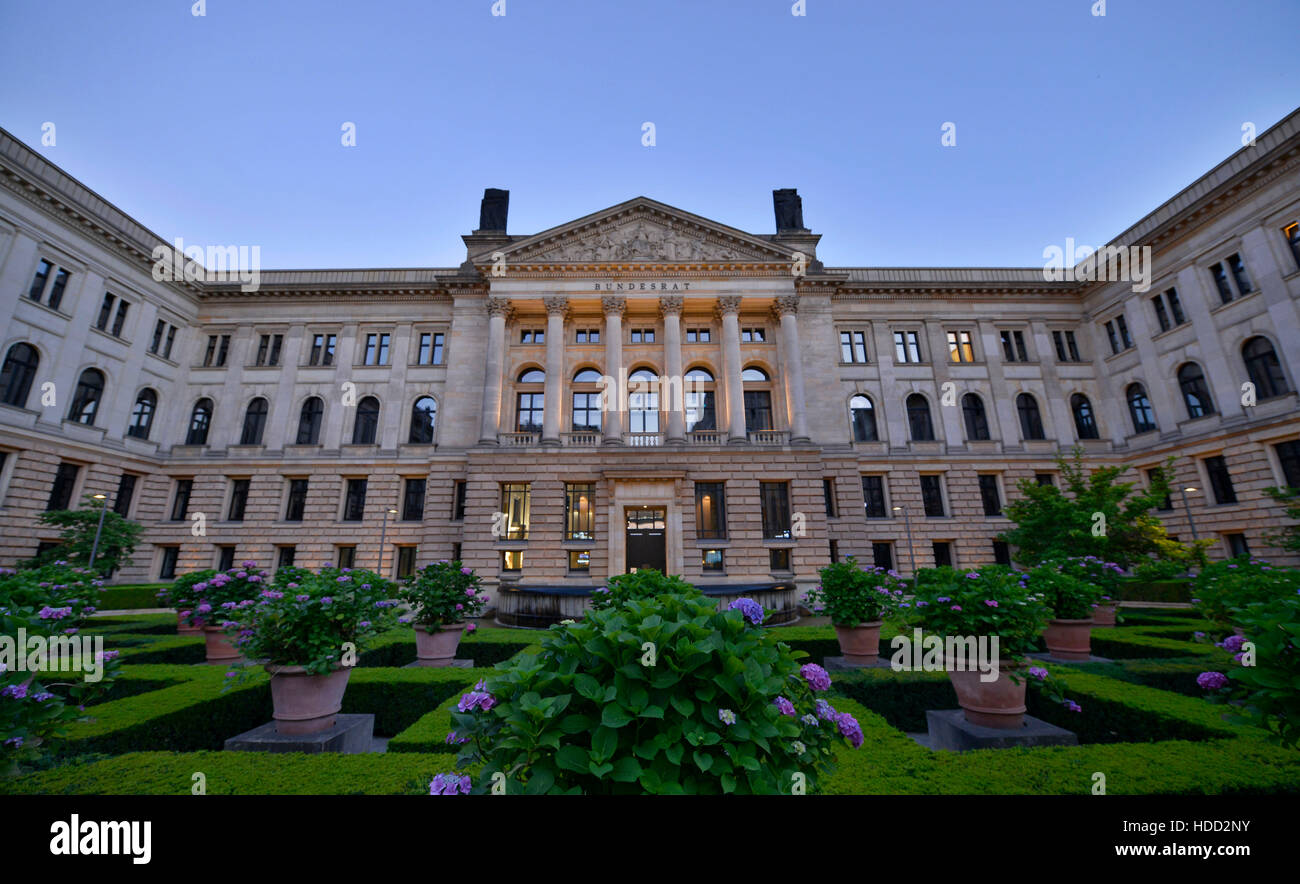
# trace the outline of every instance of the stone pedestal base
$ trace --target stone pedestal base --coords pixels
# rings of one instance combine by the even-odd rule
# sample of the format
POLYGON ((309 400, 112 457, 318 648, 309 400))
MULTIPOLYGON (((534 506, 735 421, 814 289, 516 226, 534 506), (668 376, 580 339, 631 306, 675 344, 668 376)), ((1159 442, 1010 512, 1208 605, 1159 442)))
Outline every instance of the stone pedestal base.
POLYGON ((929 730, 927 744, 931 748, 958 752, 979 749, 1067 745, 1078 745, 1077 734, 1028 715, 1024 715, 1024 727, 1014 730, 992 728, 975 725, 967 721, 961 709, 947 710, 927 710, 926 715, 929 730))
POLYGON ((1027 655, 1028 657, 1050 663, 1067 664, 1092 663, 1109 663, 1113 662, 1110 658, 1106 658, 1094 655, 1092 655, 1086 660, 1071 660, 1058 658, 1050 654, 1050 652, 1035 652, 1027 655))
POLYGON ((866 664, 851 663, 842 657, 826 657, 823 661, 823 668, 829 672, 842 671, 851 671, 863 669, 891 669, 890 660, 882 656, 874 663, 866 664))
POLYGON ((373 714, 338 714, 333 728, 313 734, 297 735, 284 735, 277 733, 274 720, 225 741, 224 750, 229 751, 300 752, 313 754, 331 752, 346 754, 366 753, 372 751, 374 720, 373 714))
POLYGON ((453 658, 448 667, 436 667, 429 663, 418 660, 405 665, 401 668, 473 668, 473 660, 453 658))

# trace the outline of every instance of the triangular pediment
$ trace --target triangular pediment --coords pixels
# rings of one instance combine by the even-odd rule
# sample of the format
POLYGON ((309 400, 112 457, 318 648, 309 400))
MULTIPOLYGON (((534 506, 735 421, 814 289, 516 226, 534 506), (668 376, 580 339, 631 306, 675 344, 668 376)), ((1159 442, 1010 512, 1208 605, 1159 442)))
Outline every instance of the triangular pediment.
POLYGON ((519 240, 502 249, 507 263, 615 263, 788 262, 795 249, 706 219, 644 197, 639 197, 613 207, 519 240))

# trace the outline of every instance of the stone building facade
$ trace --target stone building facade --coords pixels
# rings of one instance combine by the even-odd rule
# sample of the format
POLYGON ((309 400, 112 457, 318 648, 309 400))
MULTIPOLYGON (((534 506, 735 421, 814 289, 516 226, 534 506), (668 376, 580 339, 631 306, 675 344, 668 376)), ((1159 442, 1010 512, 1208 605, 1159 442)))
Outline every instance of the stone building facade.
POLYGON ((158 280, 154 258, 169 245, 10 135, 0 131, 0 310, 4 320, 0 421, 0 564, 12 565, 55 536, 36 522, 42 511, 96 494, 145 527, 145 542, 117 579, 137 582, 234 561, 357 564, 398 576, 435 559, 459 557, 490 580, 583 594, 609 575, 652 564, 714 588, 812 584, 821 565, 850 555, 908 570, 944 562, 971 566, 1007 556, 994 537, 1010 525, 1000 512, 1021 481, 1055 481, 1055 453, 1081 444, 1092 464, 1131 464, 1137 476, 1175 456, 1178 489, 1164 518, 1174 535, 1215 537, 1215 556, 1246 550, 1284 559, 1265 537, 1283 518, 1263 487, 1300 483, 1300 234, 1300 112, 1294 113, 1114 239, 1113 246, 1150 247, 1149 284, 1035 269, 824 267, 792 191, 777 192, 777 233, 753 234, 641 197, 533 235, 507 233, 504 192, 490 191, 459 268, 263 271, 255 291, 229 273, 158 280))

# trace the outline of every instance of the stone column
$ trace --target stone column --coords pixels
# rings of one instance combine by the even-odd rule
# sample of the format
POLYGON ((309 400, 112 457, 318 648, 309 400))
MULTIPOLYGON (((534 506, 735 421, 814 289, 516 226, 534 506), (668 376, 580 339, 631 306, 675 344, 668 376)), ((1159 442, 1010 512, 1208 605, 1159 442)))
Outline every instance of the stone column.
POLYGON ((567 298, 560 296, 548 296, 543 299, 548 314, 546 336, 546 355, 544 396, 545 400, 543 430, 541 445, 558 446, 560 442, 562 402, 564 387, 565 318, 568 308, 567 298))
POLYGON ((791 423, 791 442, 809 442, 805 404, 806 400, 797 320, 798 296, 784 296, 776 299, 775 310, 781 326, 784 357, 783 370, 788 407, 791 423))
POLYGON ((739 315, 741 300, 740 296, 723 296, 718 299, 717 309, 721 317, 723 370, 726 380, 729 444, 744 444, 748 442, 745 420, 740 342, 739 315))
POLYGON ((622 317, 626 309, 624 298, 606 296, 601 301, 605 317, 605 339, 604 394, 602 400, 602 415, 603 445, 622 445, 622 413, 625 372, 622 365, 622 317))
POLYGON ((660 384, 661 407, 668 410, 667 425, 667 444, 685 444, 684 399, 684 383, 681 344, 681 324, 682 298, 678 296, 660 297, 659 304, 664 323, 665 371, 668 381, 660 384))
POLYGON ((481 424, 479 444, 497 445, 503 392, 503 366, 506 343, 505 328, 511 305, 507 298, 489 297, 485 306, 489 317, 489 334, 485 357, 486 364, 481 411, 481 424))

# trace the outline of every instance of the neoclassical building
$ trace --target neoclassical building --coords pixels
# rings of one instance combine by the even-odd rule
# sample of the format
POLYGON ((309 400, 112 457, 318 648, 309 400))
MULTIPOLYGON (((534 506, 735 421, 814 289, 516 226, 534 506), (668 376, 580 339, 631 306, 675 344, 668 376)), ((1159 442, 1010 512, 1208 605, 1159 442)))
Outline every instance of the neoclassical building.
POLYGON ((1294 113, 1117 236, 1109 246, 1150 250, 1149 279, 1027 268, 824 267, 794 191, 775 191, 776 233, 745 232, 642 196, 532 235, 509 232, 506 192, 488 190, 459 268, 263 271, 255 288, 228 274, 158 274, 155 257, 170 245, 3 130, 0 137, 0 313, 4 318, 0 395, 0 565, 30 556, 56 536, 37 517, 100 493, 115 510, 145 525, 145 542, 118 579, 137 582, 252 558, 264 563, 357 564, 400 576, 431 560, 458 557, 503 588, 502 599, 538 593, 562 606, 629 568, 659 566, 721 593, 808 586, 822 565, 847 555, 909 571, 914 567, 1005 561, 1003 507, 1021 481, 1056 482, 1055 453, 1080 444, 1093 464, 1130 464, 1137 480, 1173 455, 1178 479, 1164 519, 1179 538, 1212 537, 1219 557, 1246 550, 1283 559, 1265 538, 1283 519, 1264 487, 1300 483, 1300 112, 1294 113))

